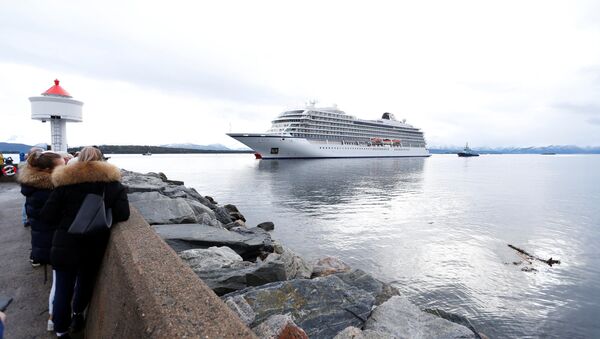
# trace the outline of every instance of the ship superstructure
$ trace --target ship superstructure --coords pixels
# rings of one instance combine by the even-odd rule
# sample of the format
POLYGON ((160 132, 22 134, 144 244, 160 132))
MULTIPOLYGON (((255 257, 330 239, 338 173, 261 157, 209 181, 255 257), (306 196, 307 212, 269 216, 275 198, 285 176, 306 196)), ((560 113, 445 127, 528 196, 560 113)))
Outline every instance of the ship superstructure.
POLYGON ((318 108, 313 105, 310 105, 303 109, 285 111, 272 121, 272 127, 265 133, 228 133, 231 137, 243 143, 255 151, 259 157, 266 159, 279 158, 332 158, 355 157, 390 157, 429 156, 423 132, 404 121, 397 121, 392 113, 384 113, 379 120, 363 120, 347 114, 336 107, 324 108, 318 108))

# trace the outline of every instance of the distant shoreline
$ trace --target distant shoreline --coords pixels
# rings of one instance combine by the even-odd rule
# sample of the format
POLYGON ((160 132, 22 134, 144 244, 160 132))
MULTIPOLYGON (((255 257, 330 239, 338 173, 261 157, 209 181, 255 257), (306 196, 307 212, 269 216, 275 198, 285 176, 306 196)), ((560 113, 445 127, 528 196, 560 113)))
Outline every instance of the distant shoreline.
MULTIPOLYGON (((158 146, 148 146, 126 145, 122 146, 118 145, 100 145, 99 147, 104 154, 144 154, 148 152, 152 154, 250 154, 254 152, 251 150, 215 150, 199 149, 177 148, 158 146)), ((82 147, 69 148, 69 152, 74 152, 79 151, 82 147)))

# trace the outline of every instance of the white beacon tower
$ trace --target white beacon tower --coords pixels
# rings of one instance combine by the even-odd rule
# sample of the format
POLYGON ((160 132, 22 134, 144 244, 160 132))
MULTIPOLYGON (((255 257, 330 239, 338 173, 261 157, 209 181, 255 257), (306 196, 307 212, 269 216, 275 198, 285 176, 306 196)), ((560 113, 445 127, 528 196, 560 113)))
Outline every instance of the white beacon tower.
POLYGON ((51 146, 53 151, 58 152, 67 152, 66 122, 82 122, 82 110, 83 102, 72 99, 71 95, 59 85, 59 80, 54 80, 55 85, 50 88, 39 96, 29 98, 31 105, 32 119, 39 120, 43 122, 50 121, 51 129, 51 146))

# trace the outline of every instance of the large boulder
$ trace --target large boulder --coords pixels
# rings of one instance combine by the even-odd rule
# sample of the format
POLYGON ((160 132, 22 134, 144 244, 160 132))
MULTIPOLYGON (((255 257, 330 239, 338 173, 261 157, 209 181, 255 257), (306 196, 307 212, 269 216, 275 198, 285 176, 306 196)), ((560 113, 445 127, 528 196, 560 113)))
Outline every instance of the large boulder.
POLYGON ((336 276, 331 276, 312 279, 298 279, 267 284, 259 287, 255 287, 228 294, 222 297, 228 305, 244 319, 251 327, 255 327, 271 316, 277 314, 289 314, 295 323, 303 329, 310 338, 331 338, 348 326, 362 327, 373 307, 375 298, 368 292, 349 285, 336 276))
POLYGON ((270 235, 264 231, 261 232, 250 229, 243 233, 230 231, 222 228, 218 228, 203 224, 167 224, 163 225, 155 225, 154 228, 157 233, 177 252, 195 248, 207 248, 215 246, 226 246, 232 249, 246 260, 253 260, 259 255, 263 253, 269 253, 273 251, 272 241, 270 235))
POLYGON ((213 212, 207 207, 198 202, 189 199, 181 198, 170 198, 156 191, 144 192, 130 193, 128 197, 131 204, 138 209, 146 221, 151 225, 160 224, 200 223, 204 223, 213 226, 220 227, 221 224, 217 221, 213 212))
POLYGON ((376 305, 379 305, 391 298, 393 296, 401 294, 396 288, 375 278, 367 273, 359 269, 354 269, 348 272, 334 274, 348 284, 369 292, 375 297, 376 305))
POLYGON ((122 171, 122 184, 127 187, 129 193, 152 192, 158 192, 170 198, 181 198, 194 200, 212 209, 216 208, 216 204, 215 204, 200 194, 194 189, 183 186, 183 182, 171 180, 168 180, 163 173, 148 173, 144 174, 123 170, 122 171))
POLYGON ((283 246, 277 246, 275 252, 267 256, 264 261, 267 262, 277 261, 282 262, 285 267, 286 276, 285 280, 296 279, 307 279, 311 277, 312 271, 312 265, 307 262, 301 257, 292 251, 288 248, 283 246))
POLYGON ((163 181, 159 175, 152 173, 144 174, 123 170, 121 170, 122 176, 121 181, 123 185, 127 187, 129 193, 144 192, 156 191, 160 191, 167 187, 169 184, 163 181))
POLYGON ((326 257, 316 260, 313 264, 313 268, 312 277, 319 277, 326 276, 331 274, 347 272, 351 270, 351 267, 338 258, 332 257, 326 257))
POLYGON ((206 224, 217 227, 222 227, 222 224, 218 221, 214 212, 210 208, 199 202, 193 199, 185 198, 184 200, 188 203, 193 210, 196 216, 196 223, 201 223, 206 224))
POLYGON ((180 252, 179 255, 193 270, 208 270, 230 266, 236 263, 243 261, 242 257, 230 248, 225 246, 219 247, 214 246, 206 249, 192 249, 180 252))
POLYGON ((422 311, 405 297, 393 296, 374 310, 365 325, 365 332, 371 331, 386 335, 390 338, 443 338, 447 339, 462 338, 479 338, 468 328, 422 311))
POLYGON ((212 210, 216 209, 216 205, 212 203, 206 198, 200 194, 193 188, 189 188, 184 186, 174 185, 170 185, 163 188, 161 192, 165 195, 172 198, 182 198, 194 200, 209 208, 212 210))
POLYGON ((239 290, 251 286, 260 286, 271 282, 280 281, 285 279, 285 268, 283 264, 279 262, 262 262, 254 263, 245 261, 234 251, 229 248, 230 247, 211 247, 207 249, 194 249, 183 251, 179 255, 205 283, 219 295, 239 290))
POLYGON ((303 329, 297 326, 289 315, 273 315, 259 325, 252 329, 259 338, 264 339, 309 339, 307 335, 303 329))
POLYGON ((147 222, 152 225, 155 224, 192 223, 197 221, 196 214, 190 205, 183 199, 171 199, 158 192, 138 192, 128 194, 129 201, 133 206, 137 208, 147 222))

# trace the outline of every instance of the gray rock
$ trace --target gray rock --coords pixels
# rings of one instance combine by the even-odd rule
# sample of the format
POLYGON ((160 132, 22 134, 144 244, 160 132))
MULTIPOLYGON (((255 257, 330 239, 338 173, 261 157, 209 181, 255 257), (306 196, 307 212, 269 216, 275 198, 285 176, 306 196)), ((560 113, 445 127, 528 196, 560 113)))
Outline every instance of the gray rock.
POLYGON ((240 224, 236 222, 231 222, 227 224, 224 224, 223 227, 228 230, 232 230, 233 228, 240 227, 240 224))
POLYGON ((222 206, 230 212, 228 213, 235 212, 239 212, 238 208, 234 205, 230 204, 225 204, 227 205, 222 206))
POLYGON ((206 249, 192 249, 180 252, 179 255, 194 271, 199 270, 208 270, 230 266, 243 261, 242 257, 240 256, 234 251, 228 247, 223 246, 219 247, 210 247, 206 249))
POLYGON ((284 280, 285 278, 285 268, 282 262, 262 262, 254 263, 245 261, 236 253, 228 247, 211 247, 207 249, 194 249, 183 251, 179 255, 205 283, 219 295, 235 291, 251 286, 259 286, 267 283, 284 280))
POLYGON ((213 204, 216 205, 218 205, 218 202, 214 200, 211 196, 204 196, 205 198, 213 204))
POLYGON ((122 170, 122 177, 121 181, 123 185, 127 187, 129 193, 144 192, 156 191, 160 191, 169 185, 156 174, 143 174, 122 170))
POLYGON ((176 186, 170 185, 165 187, 160 192, 167 196, 174 198, 185 198, 197 201, 205 206, 209 207, 212 210, 217 207, 207 199, 200 194, 194 189, 183 186, 176 186))
POLYGON ((283 263, 285 268, 286 275, 285 280, 296 279, 307 279, 311 277, 312 270, 312 266, 308 263, 301 257, 292 251, 288 248, 282 246, 281 253, 272 253, 267 256, 264 261, 266 262, 275 261, 279 261, 283 263))
POLYGON ((320 277, 330 275, 330 274, 347 272, 351 270, 351 267, 349 266, 340 259, 333 257, 325 257, 315 261, 313 264, 313 268, 312 277, 320 277))
POLYGON ((252 328, 256 335, 263 339, 276 339, 283 338, 304 339, 302 338, 308 339, 308 337, 304 330, 297 326, 289 315, 273 315, 256 327, 252 328))
POLYGON ((254 319, 249 326, 255 327, 273 314, 290 314, 295 323, 303 329, 310 338, 331 338, 344 329, 349 326, 361 327, 366 320, 374 304, 375 299, 370 293, 344 283, 341 279, 334 275, 310 280, 306 279, 298 279, 280 282, 272 283, 258 287, 249 288, 223 296, 227 304, 243 304, 239 297, 253 309, 254 319))
POLYGON ((246 220, 244 216, 239 212, 230 212, 229 215, 234 221, 241 220, 245 222, 246 220))
POLYGON ((473 325, 469 319, 463 316, 445 311, 440 309, 423 309, 423 311, 434 315, 455 323, 465 326, 475 333, 478 338, 487 338, 487 336, 476 329, 473 325))
POLYGON ((266 231, 270 231, 274 230, 274 223, 272 222, 265 222, 258 224, 256 227, 260 228, 266 231))
POLYGON ((364 339, 365 337, 362 330, 353 326, 351 326, 346 328, 335 336, 334 339, 364 339))
POLYGON ((190 206, 193 210, 196 216, 196 223, 200 223, 207 224, 212 226, 221 227, 222 225, 217 219, 215 213, 210 208, 195 200, 187 198, 188 199, 184 199, 190 206))
POLYGON ((393 296, 401 293, 394 287, 378 280, 367 273, 359 269, 354 269, 348 272, 334 274, 348 284, 367 291, 375 297, 376 305, 379 305, 386 301, 393 296))
POLYGON ((372 313, 365 325, 365 330, 372 331, 387 335, 391 338, 443 338, 447 339, 458 338, 477 338, 473 332, 467 327, 457 324, 422 311, 406 298, 398 296, 394 296, 376 308, 372 313))
POLYGON ((147 222, 152 225, 159 224, 196 223, 204 223, 213 226, 220 227, 221 225, 217 220, 212 210, 198 202, 190 199, 178 198, 170 198, 156 191, 142 192, 130 193, 128 197, 131 204, 138 209, 147 222))
POLYGON ((165 225, 157 225, 153 227, 159 235, 177 252, 195 248, 208 248, 214 246, 226 246, 232 249, 246 260, 255 258, 262 253, 267 252, 269 253, 273 251, 271 236, 266 232, 255 232, 249 231, 244 233, 228 231, 224 229, 202 224, 167 224, 165 225))
POLYGON ((128 195, 129 201, 135 208, 137 208, 147 222, 152 225, 157 224, 190 223, 199 221, 196 214, 190 205, 183 199, 171 199, 157 192, 140 192, 136 193, 132 193, 128 195))
POLYGON ((219 220, 222 224, 226 225, 232 223, 233 221, 229 215, 229 212, 223 207, 216 207, 214 211, 215 214, 218 221, 219 220))
POLYGON ((363 331, 355 327, 348 327, 336 335, 333 339, 389 339, 394 337, 387 334, 369 330, 363 331))
POLYGON ((232 296, 225 299, 225 304, 236 313, 239 317, 247 326, 251 326, 254 322, 256 318, 256 314, 248 302, 241 296, 232 296))

